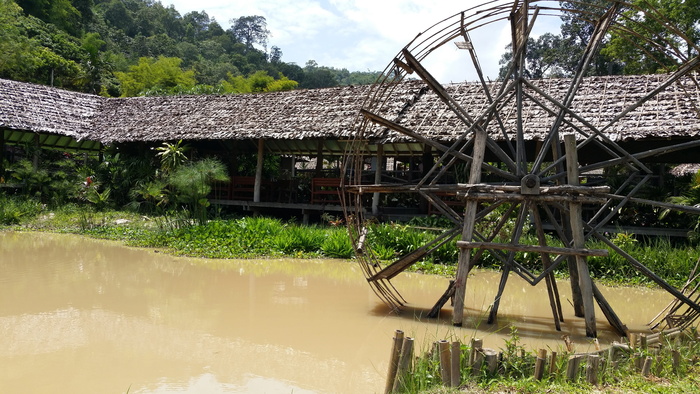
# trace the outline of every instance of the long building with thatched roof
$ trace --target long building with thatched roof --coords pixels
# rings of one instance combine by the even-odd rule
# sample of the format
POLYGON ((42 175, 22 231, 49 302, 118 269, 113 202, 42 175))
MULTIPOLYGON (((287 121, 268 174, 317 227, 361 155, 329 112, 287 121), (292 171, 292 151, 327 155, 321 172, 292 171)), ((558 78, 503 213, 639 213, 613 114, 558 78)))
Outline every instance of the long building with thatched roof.
MULTIPOLYGON (((329 153, 342 154, 342 141, 352 138, 358 113, 369 91, 368 86, 348 86, 324 89, 236 95, 109 98, 63 90, 45 86, 0 79, 0 126, 4 131, 4 142, 8 144, 29 142, 38 134, 42 146, 69 149, 98 149, 99 144, 134 142, 158 142, 182 139, 192 141, 252 141, 265 139, 269 150, 284 153, 290 152, 316 154, 318 145, 309 141, 326 140, 335 142, 325 147, 329 153)), ((671 86, 644 103, 606 130, 607 135, 612 141, 627 142, 697 139, 700 135, 700 89, 687 80, 671 86)), ((449 142, 463 134, 464 124, 418 81, 406 81, 397 86, 401 93, 396 103, 386 103, 384 116, 436 141, 449 142)), ((586 78, 571 106, 572 111, 602 128, 628 106, 640 100, 664 75, 646 75, 642 76, 615 76, 586 78)), ((473 83, 447 85, 448 93, 471 112, 477 113, 488 105, 481 85, 473 83)), ((555 116, 534 105, 522 108, 526 141, 541 141, 548 132, 548 118, 555 116)), ((390 130, 381 130, 373 135, 364 136, 375 143, 388 145, 389 150, 399 154, 409 154, 423 150, 410 148, 410 138, 390 130)), ((550 93, 553 100, 562 100, 570 83, 565 79, 544 79, 536 82, 537 87, 550 93)), ((515 105, 511 102, 501 109, 505 129, 514 129, 515 105)), ((490 130, 497 139, 502 139, 493 123, 490 130)), ((498 89, 498 83, 492 83, 492 90, 498 89)))
MULTIPOLYGON (((0 142, 4 145, 34 144, 45 148, 96 151, 109 144, 156 144, 166 141, 184 140, 208 152, 218 151, 220 156, 237 156, 240 152, 312 157, 342 156, 352 138, 356 138, 357 123, 362 121, 358 110, 376 93, 371 86, 348 86, 324 89, 236 95, 108 98, 8 80, 0 80, 0 142)), ((696 76, 683 78, 650 96, 666 75, 639 76, 585 77, 569 107, 573 116, 561 129, 592 128, 604 130, 606 137, 633 153, 658 147, 700 139, 700 91, 696 76)), ((420 81, 410 80, 387 85, 393 92, 394 101, 382 103, 379 115, 432 140, 447 144, 459 138, 467 129, 463 121, 420 81)), ((514 138, 507 130, 514 130, 519 118, 527 144, 534 147, 544 139, 557 112, 557 103, 563 99, 571 83, 566 79, 535 80, 528 89, 531 100, 522 102, 519 115, 515 99, 504 99, 500 105, 498 121, 488 123, 487 130, 499 144, 514 138)), ((369 156, 381 149, 383 155, 407 162, 415 158, 425 157, 425 143, 385 127, 375 127, 361 137, 369 156)), ((476 117, 492 104, 481 83, 448 84, 445 91, 460 105, 476 117)), ((700 155, 690 150, 658 157, 654 160, 670 163, 700 162, 700 155)), ((492 96, 504 81, 487 84, 492 96)), ((582 150, 581 161, 599 152, 582 150)))

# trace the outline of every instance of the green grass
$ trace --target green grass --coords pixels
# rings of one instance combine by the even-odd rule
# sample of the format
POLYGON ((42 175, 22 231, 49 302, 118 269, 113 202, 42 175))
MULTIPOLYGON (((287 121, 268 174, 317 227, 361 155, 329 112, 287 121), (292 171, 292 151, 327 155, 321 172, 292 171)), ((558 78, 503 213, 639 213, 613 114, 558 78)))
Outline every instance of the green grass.
MULTIPOLYGON (((345 228, 319 225, 305 226, 272 218, 249 217, 213 220, 198 225, 178 213, 172 213, 168 216, 143 216, 130 211, 96 210, 91 206, 67 204, 52 210, 33 200, 0 195, 0 226, 37 230, 78 233, 100 238, 123 241, 131 246, 160 248, 174 254, 210 258, 237 258, 273 256, 352 258, 354 253, 345 228)), ((649 241, 639 241, 629 234, 622 233, 611 238, 612 242, 637 259, 649 269, 675 287, 682 287, 700 256, 700 249, 691 244, 673 244, 666 239, 659 238, 649 241)), ((409 225, 390 223, 374 223, 368 227, 367 242, 378 258, 387 264, 429 242, 445 230, 443 221, 428 217, 409 225)), ((585 245, 591 249, 609 249, 609 256, 588 258, 589 268, 594 280, 608 284, 639 285, 653 285, 652 281, 641 274, 619 254, 600 241, 594 240, 585 245)), ((440 275, 453 276, 456 270, 458 250, 453 239, 410 268, 415 271, 440 275)), ((515 259, 526 267, 536 271, 541 269, 542 263, 539 254, 518 252, 515 259)), ((477 264, 481 267, 498 269, 502 264, 486 251, 477 264)), ((527 232, 521 239, 522 243, 537 244, 537 237, 527 232)), ((562 263, 554 273, 560 277, 567 276, 566 263, 562 263)), ((564 246, 557 240, 548 236, 547 245, 564 246)))
POLYGON ((586 380, 586 360, 583 361, 579 369, 577 379, 570 381, 566 378, 566 368, 570 353, 559 349, 555 371, 550 375, 546 371, 542 380, 535 380, 533 376, 534 371, 535 351, 527 351, 518 343, 517 330, 512 330, 511 335, 500 352, 498 367, 495 373, 490 373, 484 368, 475 371, 468 363, 469 345, 461 345, 461 386, 457 388, 447 388, 442 385, 439 362, 434 352, 429 350, 414 358, 412 369, 403 379, 407 393, 455 393, 460 392, 489 393, 493 392, 504 393, 587 393, 591 392, 614 393, 700 393, 700 339, 695 329, 683 334, 678 340, 665 340, 655 346, 645 350, 621 351, 614 361, 608 359, 608 352, 603 352, 600 358, 600 368, 598 374, 598 385, 589 384, 586 380), (635 360, 640 357, 645 359, 648 355, 654 358, 650 376, 643 376, 635 365, 635 360), (673 369, 672 350, 677 350, 680 354, 680 361, 677 371, 673 369))

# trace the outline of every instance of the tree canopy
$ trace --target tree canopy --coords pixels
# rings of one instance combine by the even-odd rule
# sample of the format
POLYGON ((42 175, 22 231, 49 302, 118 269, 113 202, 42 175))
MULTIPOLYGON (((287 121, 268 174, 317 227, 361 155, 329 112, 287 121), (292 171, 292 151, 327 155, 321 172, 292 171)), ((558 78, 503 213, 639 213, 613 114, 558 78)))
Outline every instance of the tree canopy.
POLYGON ((165 8, 160 1, 148 0, 0 0, 0 77, 110 96, 125 96, 159 94, 173 94, 238 93, 325 87, 355 83, 373 83, 380 72, 358 72, 317 66, 310 68, 284 62, 282 49, 273 45, 268 53, 270 34, 264 16, 242 16, 231 21, 232 26, 226 29, 204 11, 193 11, 182 15, 171 5, 165 8))
MULTIPOLYGON (((602 44, 602 48, 594 59, 588 71, 588 75, 643 74, 672 71, 682 61, 698 55, 697 48, 700 43, 700 0, 633 0, 620 10, 617 25, 609 31, 602 44), (684 41, 679 41, 677 37, 686 37, 684 41)), ((613 2, 606 0, 589 0, 585 2, 573 1, 560 1, 563 8, 561 34, 547 33, 537 38, 528 39, 528 53, 525 60, 525 75, 531 78, 564 77, 573 75, 593 32, 595 23, 613 2)), ((501 66, 499 77, 505 79, 512 56, 510 44, 499 62, 501 66)))

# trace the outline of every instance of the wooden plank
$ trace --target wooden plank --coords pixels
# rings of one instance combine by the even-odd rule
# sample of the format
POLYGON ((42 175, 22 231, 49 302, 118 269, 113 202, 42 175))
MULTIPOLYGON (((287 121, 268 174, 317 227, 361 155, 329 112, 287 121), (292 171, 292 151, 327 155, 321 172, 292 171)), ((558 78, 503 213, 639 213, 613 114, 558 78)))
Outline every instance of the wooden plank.
POLYGON ((536 245, 516 244, 508 243, 510 244, 487 242, 475 242, 457 241, 457 247, 467 249, 495 249, 522 252, 526 252, 543 253, 563 255, 586 256, 598 256, 603 257, 608 256, 609 253, 607 249, 565 248, 536 245))

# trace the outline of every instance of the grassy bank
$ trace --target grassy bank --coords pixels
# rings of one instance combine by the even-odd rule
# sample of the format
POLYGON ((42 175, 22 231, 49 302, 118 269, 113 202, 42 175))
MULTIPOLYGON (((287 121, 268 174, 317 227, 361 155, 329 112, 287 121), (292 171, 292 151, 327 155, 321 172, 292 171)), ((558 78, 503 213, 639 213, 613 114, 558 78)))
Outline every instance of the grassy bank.
POLYGON ((496 351, 474 346, 475 342, 468 344, 458 344, 460 371, 459 386, 449 387, 452 383, 449 358, 441 358, 440 348, 437 344, 413 359, 406 369, 400 368, 394 380, 395 392, 416 393, 454 393, 461 392, 484 393, 590 393, 700 393, 700 339, 696 328, 669 336, 659 336, 658 340, 645 347, 638 341, 633 347, 628 343, 622 343, 588 354, 575 353, 575 349, 541 349, 535 352, 524 348, 520 345, 516 329, 512 328, 510 339, 506 340, 503 348, 496 351), (494 363, 488 364, 489 353, 496 359, 494 363), (538 370, 538 355, 542 358, 538 370), (442 380, 445 375, 451 379, 442 380))
MULTIPOLYGON (((354 253, 345 227, 329 216, 325 223, 308 226, 267 217, 221 217, 200 224, 183 214, 171 213, 166 216, 145 216, 129 211, 96 210, 91 206, 67 204, 52 210, 32 200, 3 197, 0 203, 0 226, 29 230, 67 232, 105 239, 122 241, 131 246, 157 248, 172 254, 206 258, 293 257, 304 258, 309 257, 352 258, 354 253)), ((682 287, 700 255, 700 250, 691 243, 672 243, 667 239, 638 240, 630 234, 610 235, 611 242, 639 260, 643 264, 672 285, 682 287)), ((441 222, 433 218, 419 218, 407 224, 375 223, 368 226, 367 241, 379 258, 387 263, 420 247, 439 234, 441 222)), ((608 257, 592 257, 588 259, 591 273, 595 279, 609 284, 648 285, 653 283, 633 268, 622 256, 600 241, 590 241, 586 247, 593 249, 609 249, 608 257)), ((432 253, 424 260, 414 265, 413 269, 422 272, 453 276, 455 271, 458 251, 453 240, 432 253)), ((539 254, 516 253, 516 260, 525 266, 535 270, 542 265, 539 254)), ((478 265, 487 268, 498 268, 501 264, 486 252, 478 265)), ((537 244, 536 236, 526 234, 521 242, 537 244)), ((555 273, 562 277, 566 275, 566 264, 562 264, 555 273)), ((554 238, 547 240, 549 245, 560 246, 554 238)))

